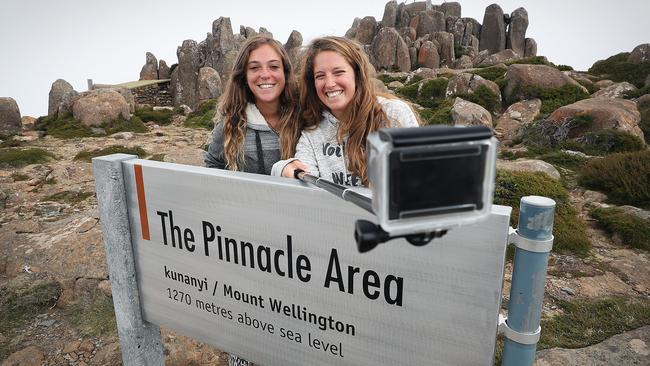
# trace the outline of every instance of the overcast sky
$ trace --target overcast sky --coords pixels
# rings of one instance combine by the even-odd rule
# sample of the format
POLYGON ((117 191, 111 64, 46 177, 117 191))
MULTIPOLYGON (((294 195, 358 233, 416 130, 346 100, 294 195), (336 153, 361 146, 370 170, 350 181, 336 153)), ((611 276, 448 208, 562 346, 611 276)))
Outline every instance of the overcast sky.
MULTIPOLYGON (((49 88, 58 77, 67 80, 78 91, 87 90, 87 78, 97 83, 113 84, 137 80, 147 51, 171 65, 177 62, 176 49, 185 39, 204 40, 214 20, 221 16, 230 17, 234 33, 239 32, 239 26, 266 27, 284 44, 293 28, 301 32, 305 43, 318 35, 344 35, 355 17, 373 16, 381 21, 386 0, 325 0, 313 1, 227 0, 191 0, 179 1, 157 0, 0 0, 0 97, 12 97, 17 101, 22 115, 40 116, 47 113, 49 88)), ((648 24, 649 0, 504 0, 497 2, 506 14, 521 6, 528 10, 529 24, 526 36, 534 38, 538 45, 538 54, 547 56, 553 63, 570 65, 579 70, 586 70, 596 61, 620 52, 629 52, 638 44, 650 42, 650 28, 648 24)), ((460 1, 463 17, 472 17, 482 23, 485 9, 492 1, 460 1)))

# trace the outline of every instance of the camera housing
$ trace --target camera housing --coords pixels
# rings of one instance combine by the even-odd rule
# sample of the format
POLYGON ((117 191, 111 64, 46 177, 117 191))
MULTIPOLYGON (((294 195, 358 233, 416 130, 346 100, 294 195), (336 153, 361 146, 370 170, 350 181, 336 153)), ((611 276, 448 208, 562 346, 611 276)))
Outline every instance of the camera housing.
POLYGON ((369 135, 367 142, 368 160, 368 175, 373 196, 372 207, 381 227, 392 236, 406 234, 431 232, 477 222, 487 217, 491 209, 494 188, 497 142, 488 126, 455 127, 451 126, 427 126, 415 129, 407 128, 382 129, 369 135))

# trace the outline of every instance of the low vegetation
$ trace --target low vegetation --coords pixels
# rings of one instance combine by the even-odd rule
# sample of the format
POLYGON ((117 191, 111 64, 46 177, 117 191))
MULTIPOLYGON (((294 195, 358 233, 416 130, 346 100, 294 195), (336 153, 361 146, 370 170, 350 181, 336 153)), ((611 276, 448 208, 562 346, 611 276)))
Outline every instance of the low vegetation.
POLYGON ((645 80, 648 74, 650 74, 650 61, 646 61, 636 64, 626 61, 631 53, 624 52, 610 57, 604 60, 597 61, 588 71, 591 74, 599 76, 618 82, 626 81, 634 85, 638 88, 644 87, 645 80))
POLYGON ((176 113, 172 110, 166 109, 155 110, 150 106, 145 106, 136 108, 134 115, 138 117, 142 122, 153 122, 159 125, 169 125, 172 121, 172 116, 176 113))
POLYGON ((93 192, 69 191, 62 191, 49 196, 43 199, 46 201, 53 201, 63 203, 77 204, 83 201, 89 197, 93 196, 93 192))
POLYGON ((645 250, 650 252, 650 222, 628 213, 617 207, 600 207, 590 210, 590 215, 598 221, 599 226, 612 235, 618 235, 622 238, 623 243, 632 247, 645 250))
POLYGON ((127 120, 121 118, 102 124, 96 129, 84 125, 73 118, 72 114, 68 113, 67 114, 39 117, 35 124, 35 129, 43 132, 47 135, 59 138, 65 139, 89 137, 100 136, 107 134, 111 134, 119 132, 136 132, 141 133, 147 131, 147 128, 138 116, 134 116, 127 120))
POLYGON ((490 80, 494 82, 502 89, 505 85, 505 74, 507 70, 501 67, 491 66, 474 71, 473 73, 484 78, 485 79, 490 80))
POLYGON ((70 322, 79 332, 82 337, 95 337, 116 334, 117 328, 113 304, 111 298, 96 290, 82 297, 70 306, 68 311, 70 322))
POLYGON ((636 152, 612 154, 600 159, 592 159, 586 163, 579 173, 578 183, 587 188, 601 191, 606 194, 612 202, 632 205, 640 207, 650 207, 650 184, 647 183, 650 176, 650 150, 636 152))
POLYGON ((6 336, 10 335, 14 330, 20 327, 26 322, 45 311, 57 301, 62 292, 61 285, 57 282, 46 279, 38 279, 34 281, 23 281, 18 279, 0 287, 0 333, 6 336))
POLYGON ((640 119, 639 126, 644 133, 644 137, 646 144, 650 144, 650 100, 646 99, 645 101, 639 102, 637 103, 637 107, 640 113, 641 121, 640 119))
POLYGON ((526 85, 528 86, 519 86, 515 88, 506 102, 509 105, 522 100, 538 98, 542 101, 542 105, 540 111, 541 114, 549 114, 559 107, 571 104, 575 102, 589 97, 588 93, 578 86, 568 84, 558 88, 544 88, 536 86, 526 85))
POLYGON ((216 113, 217 101, 215 100, 209 100, 200 104, 196 111, 194 111, 188 115, 184 123, 185 127, 197 128, 201 128, 211 130, 214 128, 214 123, 213 119, 216 113))
POLYGON ((393 76, 386 74, 381 74, 376 77, 386 85, 394 81, 399 81, 397 82, 405 83, 407 79, 407 76, 393 76))
POLYGON ((2 148, 0 151, 0 166, 21 167, 27 165, 44 163, 53 158, 54 158, 54 155, 47 151, 39 148, 2 148))
POLYGON ((555 217, 553 233, 555 238, 553 251, 560 253, 572 253, 582 256, 586 255, 590 248, 590 243, 587 237, 585 226, 578 216, 576 211, 569 201, 567 191, 559 182, 555 181, 543 173, 515 172, 498 171, 497 173, 494 203, 509 206, 513 208, 511 220, 511 226, 516 227, 518 220, 520 199, 524 196, 535 195, 548 197, 556 201, 555 217))
POLYGON ((438 105, 438 107, 434 109, 432 108, 424 108, 419 111, 420 117, 424 125, 435 125, 442 124, 451 125, 453 121, 451 116, 452 102, 447 100, 438 105))
POLYGON ((143 158, 149 154, 143 149, 139 147, 127 147, 120 145, 114 145, 105 148, 93 150, 83 150, 76 155, 73 160, 90 162, 92 158, 107 155, 119 153, 129 154, 133 155, 137 155, 138 157, 143 158))
POLYGON ((472 93, 466 94, 456 94, 451 97, 459 97, 465 100, 479 105, 483 107, 487 110, 493 113, 500 111, 501 107, 499 96, 486 86, 482 84, 477 90, 472 93))
POLYGON ((558 301, 557 305, 564 313, 548 319, 543 319, 541 323, 542 331, 538 345, 538 349, 543 349, 556 347, 569 348, 580 348, 599 343, 614 335, 638 328, 638 327, 650 324, 650 300, 644 299, 617 297, 610 297, 592 300, 558 301))

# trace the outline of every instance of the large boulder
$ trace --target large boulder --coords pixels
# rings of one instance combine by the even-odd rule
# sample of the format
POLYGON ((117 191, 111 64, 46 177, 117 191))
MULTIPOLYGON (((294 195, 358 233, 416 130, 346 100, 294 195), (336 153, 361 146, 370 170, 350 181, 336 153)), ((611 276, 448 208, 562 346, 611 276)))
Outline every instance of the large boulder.
POLYGON ((367 16, 360 20, 355 36, 355 39, 362 44, 370 44, 374 38, 377 26, 377 23, 374 17, 370 16, 367 16))
POLYGON ((220 77, 217 71, 210 67, 203 67, 199 70, 198 79, 198 94, 199 104, 203 101, 213 99, 215 99, 221 95, 222 91, 222 85, 220 77))
POLYGON ((299 66, 301 47, 303 42, 303 38, 300 32, 294 29, 289 36, 286 43, 283 46, 289 56, 290 61, 294 67, 294 68, 299 66))
POLYGON ((380 29, 371 44, 371 51, 376 68, 391 71, 397 70, 405 72, 410 70, 411 63, 408 48, 406 44, 397 31, 391 27, 385 27, 380 29))
POLYGON ((605 88, 599 90, 592 94, 591 97, 596 98, 623 98, 627 92, 638 90, 635 86, 627 82, 618 82, 620 83, 615 83, 605 88))
POLYGON ((503 142, 509 142, 517 137, 522 127, 527 125, 534 121, 535 117, 539 114, 542 103, 540 99, 531 99, 512 104, 498 119, 495 124, 494 133, 499 140, 503 142))
POLYGON ((0 97, 0 135, 11 135, 16 134, 21 132, 22 128, 21 117, 19 108, 16 102, 13 98, 9 97, 0 97))
POLYGON ((504 20, 504 14, 502 8, 496 4, 492 4, 486 8, 483 20, 480 41, 480 45, 479 43, 480 50, 488 50, 490 54, 504 50, 506 45, 506 26, 504 20))
POLYGON ((445 32, 435 32, 433 35, 434 40, 440 45, 440 48, 438 49, 440 57, 440 63, 441 67, 452 67, 455 59, 454 42, 454 38, 453 34, 445 32))
POLYGON ((58 112, 59 107, 63 100, 63 96, 68 93, 74 90, 71 84, 66 81, 62 79, 57 79, 52 85, 49 93, 48 106, 48 116, 52 116, 58 112))
POLYGON ((532 38, 526 38, 525 40, 525 44, 524 53, 523 55, 525 58, 538 56, 537 55, 537 45, 536 41, 532 38))
POLYGON ((645 43, 635 47, 628 57, 628 62, 633 63, 640 63, 646 61, 650 61, 650 43, 645 43))
POLYGON ((566 138, 573 138, 578 137, 588 132, 594 132, 609 129, 614 129, 627 132, 637 137, 644 142, 644 135, 639 125, 641 118, 635 102, 629 100, 614 98, 589 98, 561 107, 556 110, 547 118, 547 122, 563 125, 577 117, 589 116, 591 120, 589 123, 583 123, 575 126, 566 132, 566 138))
POLYGON ((506 49, 499 52, 490 55, 483 59, 480 63, 481 66, 491 66, 519 59, 520 57, 516 52, 510 49, 506 49))
MULTIPOLYGON (((229 78, 238 50, 241 40, 242 42, 245 38, 239 34, 237 38, 233 33, 230 19, 227 17, 220 17, 212 23, 212 32, 208 33, 205 42, 205 57, 197 46, 197 55, 198 63, 193 71, 198 74, 199 66, 209 66, 215 69, 222 77, 222 81, 226 81, 229 78), (202 57, 206 62, 201 62, 202 57)), ((179 57, 179 67, 181 62, 179 57)))
POLYGON ((506 43, 506 48, 511 49, 521 56, 525 55, 525 36, 527 28, 529 24, 527 11, 522 7, 521 7, 512 12, 508 29, 506 43))
POLYGON ((385 6, 384 12, 381 23, 382 27, 395 27, 397 18, 397 13, 398 5, 396 0, 390 0, 385 6))
POLYGON ((525 96, 521 91, 522 88, 529 87, 538 87, 546 89, 554 89, 559 88, 565 85, 573 85, 585 89, 580 84, 554 67, 543 65, 513 64, 508 69, 505 75, 505 79, 506 85, 503 91, 503 95, 506 101, 522 100, 525 96))
POLYGON ((158 72, 158 78, 162 80, 171 78, 170 77, 170 69, 169 67, 163 59, 159 59, 158 72))
POLYGON ((351 26, 345 33, 345 37, 349 39, 356 39, 356 35, 361 21, 361 19, 357 17, 355 17, 351 26))
POLYGON ((98 89, 81 93, 72 104, 72 112, 75 119, 79 121, 84 125, 89 126, 98 126, 104 123, 112 121, 121 118, 126 120, 130 119, 129 106, 124 97, 118 92, 111 89, 98 89))
POLYGON ((194 40, 185 40, 182 45, 177 49, 178 65, 172 73, 171 87, 173 102, 174 106, 179 106, 183 104, 187 105, 194 109, 198 106, 197 85, 198 74, 200 63, 200 55, 198 45, 194 40))
POLYGON ((473 94, 483 86, 488 89, 497 96, 497 100, 500 105, 501 99, 501 95, 499 87, 495 82, 485 79, 481 76, 469 73, 459 73, 450 78, 448 84, 446 91, 446 98, 455 95, 466 95, 473 94))
POLYGON ((554 180, 559 181, 561 176, 558 170, 551 164, 541 160, 527 159, 520 159, 513 161, 501 160, 497 160, 497 169, 502 170, 510 171, 531 172, 541 172, 546 174, 554 180))
POLYGON ((446 17, 450 17, 451 16, 459 18, 461 17, 461 4, 457 2, 443 2, 440 6, 440 11, 442 11, 446 17))
POLYGON ((419 67, 424 67, 432 69, 440 67, 440 57, 437 48, 432 41, 425 41, 420 47, 417 59, 417 63, 419 67))
POLYGON ((146 62, 143 66, 140 72, 140 80, 158 80, 158 62, 155 56, 152 53, 148 52, 146 54, 146 62))
POLYGON ((456 98, 451 111, 451 117, 455 126, 461 126, 482 125, 492 128, 492 117, 489 111, 477 104, 464 100, 460 98, 456 98))

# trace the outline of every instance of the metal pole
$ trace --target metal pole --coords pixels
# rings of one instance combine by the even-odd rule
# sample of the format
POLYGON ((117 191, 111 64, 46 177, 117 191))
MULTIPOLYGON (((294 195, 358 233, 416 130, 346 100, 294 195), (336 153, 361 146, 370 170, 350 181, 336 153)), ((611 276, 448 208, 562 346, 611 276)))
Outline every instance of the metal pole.
POLYGON ((126 199, 126 188, 124 182, 122 167, 122 162, 128 160, 136 158, 138 156, 123 154, 115 154, 92 159, 103 238, 112 290, 112 295, 123 362, 127 366, 155 365, 159 366, 164 365, 164 356, 159 327, 143 320, 141 310, 137 282, 126 199))
POLYGON ((367 211, 374 214, 372 207, 372 202, 370 198, 352 190, 348 187, 340 185, 306 173, 302 170, 298 169, 294 171, 294 177, 303 181, 309 183, 327 191, 366 210, 367 211))
POLYGON ((516 246, 514 261, 507 320, 503 319, 498 327, 506 338, 503 351, 502 366, 524 366, 533 365, 535 358, 536 346, 541 331, 540 322, 549 252, 552 248, 553 237, 552 235, 555 201, 549 198, 537 196, 527 196, 521 198, 518 229, 510 234, 511 242, 516 246))

